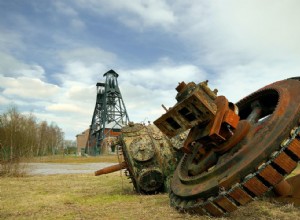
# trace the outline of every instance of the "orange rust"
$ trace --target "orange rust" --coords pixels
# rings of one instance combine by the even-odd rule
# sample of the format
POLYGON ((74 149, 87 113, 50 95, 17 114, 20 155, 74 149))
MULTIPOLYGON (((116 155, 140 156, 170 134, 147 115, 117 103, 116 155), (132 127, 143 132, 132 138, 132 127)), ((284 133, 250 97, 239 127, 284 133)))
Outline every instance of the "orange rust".
POLYGON ((217 111, 215 116, 213 120, 212 126, 210 130, 209 136, 212 137, 214 138, 212 139, 218 139, 223 141, 226 139, 220 135, 221 124, 222 124, 224 116, 226 112, 229 109, 228 104, 228 100, 223 96, 219 96, 215 99, 215 103, 217 106, 217 111))
POLYGON ((292 188, 290 184, 285 180, 282 181, 275 186, 274 189, 275 193, 280 196, 287 196, 291 195, 292 191, 292 188))
POLYGON ((181 81, 183 82, 179 83, 179 84, 176 88, 176 89, 178 92, 182 92, 186 87, 187 86, 185 82, 181 81))
POLYGON ((253 200, 252 197, 241 188, 239 187, 236 188, 228 194, 231 197, 240 204, 243 205, 244 205, 253 200))
POLYGON ((236 210, 237 208, 236 204, 234 204, 231 200, 224 196, 221 196, 221 197, 215 200, 214 202, 220 206, 221 207, 228 212, 232 212, 236 210))
POLYGON ((191 210, 192 213, 196 213, 200 215, 204 215, 207 213, 202 209, 204 208, 198 207, 194 208, 191 210))
POLYGON ((228 110, 225 114, 223 120, 223 122, 225 122, 231 126, 231 127, 235 129, 237 127, 240 117, 231 110, 229 108, 228 110))
POLYGON ((97 171, 95 171, 95 176, 97 176, 110 173, 114 172, 127 168, 127 164, 124 160, 124 162, 114 165, 113 165, 109 167, 104 168, 97 171))
POLYGON ((264 170, 259 173, 259 177, 260 176, 264 179, 269 183, 272 185, 276 185, 277 184, 281 181, 282 181, 284 177, 276 170, 270 165, 269 165, 265 167, 264 170))
POLYGON ((206 211, 214 216, 218 216, 216 217, 224 215, 224 212, 214 204, 211 202, 207 202, 209 203, 206 203, 203 207, 206 211))
POLYGON ((282 152, 276 159, 275 157, 274 163, 278 165, 281 168, 287 173, 291 173, 295 168, 297 166, 297 162, 296 162, 289 157, 286 153, 282 152))
POLYGON ((263 184, 263 183, 255 176, 253 177, 243 184, 244 186, 245 187, 257 196, 260 196, 264 194, 268 189, 268 187, 263 184))
POLYGON ((245 120, 240 120, 242 121, 239 121, 238 125, 232 137, 231 137, 224 143, 218 146, 213 149, 215 152, 219 152, 221 153, 225 152, 230 149, 241 141, 245 136, 248 132, 250 128, 250 124, 249 122, 245 120))
POLYGON ((297 156, 298 159, 300 159, 300 141, 298 139, 294 139, 289 145, 287 149, 291 152, 296 156, 297 156))
POLYGON ((296 206, 300 206, 300 174, 297 175, 289 178, 288 178, 284 181, 280 183, 281 185, 277 184, 280 185, 274 189, 277 191, 275 191, 279 197, 275 198, 278 201, 282 202, 291 203, 295 205, 296 206))

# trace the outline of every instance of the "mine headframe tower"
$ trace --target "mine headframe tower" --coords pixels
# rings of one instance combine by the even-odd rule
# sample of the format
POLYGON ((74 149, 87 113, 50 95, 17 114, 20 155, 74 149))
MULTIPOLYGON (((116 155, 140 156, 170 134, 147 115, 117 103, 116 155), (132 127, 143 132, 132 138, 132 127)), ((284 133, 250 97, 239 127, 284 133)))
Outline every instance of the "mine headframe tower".
POLYGON ((97 92, 96 103, 90 127, 89 136, 86 146, 86 153, 93 155, 97 155, 101 154, 101 144, 105 137, 110 136, 111 132, 118 131, 125 125, 129 123, 129 119, 124 102, 119 88, 117 79, 119 75, 113 70, 110 70, 103 75, 106 79, 105 83, 97 83, 97 92))

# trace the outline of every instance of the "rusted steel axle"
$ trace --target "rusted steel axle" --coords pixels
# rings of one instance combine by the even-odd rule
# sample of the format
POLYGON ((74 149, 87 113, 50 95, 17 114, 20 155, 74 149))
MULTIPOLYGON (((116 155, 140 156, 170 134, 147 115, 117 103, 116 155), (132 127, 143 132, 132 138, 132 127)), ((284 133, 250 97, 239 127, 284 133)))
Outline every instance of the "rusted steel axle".
POLYGON ((95 171, 95 176, 97 176, 110 173, 114 172, 127 168, 127 163, 124 161, 118 164, 107 167, 104 168, 99 170, 95 171))

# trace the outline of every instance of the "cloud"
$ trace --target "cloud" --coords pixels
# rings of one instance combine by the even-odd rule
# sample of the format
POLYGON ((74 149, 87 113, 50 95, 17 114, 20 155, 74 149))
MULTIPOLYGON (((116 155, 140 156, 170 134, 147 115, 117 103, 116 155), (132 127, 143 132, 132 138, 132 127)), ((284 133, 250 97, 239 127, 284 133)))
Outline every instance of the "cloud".
POLYGON ((0 105, 3 105, 1 106, 6 105, 8 105, 12 102, 11 101, 2 95, 0 95, 0 105))
POLYGON ((91 0, 85 1, 81 0, 77 0, 77 4, 82 8, 86 8, 94 12, 99 15, 107 15, 112 16, 118 19, 122 23, 137 30, 150 27, 162 27, 167 29, 175 23, 176 19, 172 11, 166 2, 162 0, 151 0, 146 2, 140 0, 126 1, 118 1, 114 0, 108 1, 103 1, 91 0))
POLYGON ((81 62, 86 64, 89 65, 97 63, 111 64, 115 61, 117 57, 114 53, 106 51, 98 47, 93 47, 77 46, 77 48, 75 48, 67 50, 62 50, 58 51, 58 56, 65 62, 81 62))
POLYGON ((175 89, 180 81, 188 82, 193 81, 200 82, 206 80, 207 73, 194 65, 180 64, 175 64, 169 58, 167 62, 159 62, 145 68, 120 70, 120 75, 118 79, 121 91, 130 119, 135 122, 148 121, 148 120, 153 121, 165 112, 161 106, 163 104, 167 107, 172 107, 176 102, 175 97, 177 93, 175 89))
POLYGON ((297 76, 300 70, 298 67, 292 66, 288 67, 283 64, 277 64, 274 66, 270 66, 261 62, 253 62, 246 65, 241 65, 233 67, 223 72, 217 77, 211 80, 212 85, 219 89, 219 95, 225 95, 230 101, 235 102, 263 87, 276 81, 283 80, 292 77, 297 76))
POLYGON ((165 64, 158 63, 150 66, 146 68, 135 69, 125 70, 122 71, 122 75, 133 85, 141 85, 145 87, 153 90, 154 89, 166 90, 175 88, 179 82, 183 81, 187 81, 198 80, 204 81, 207 74, 197 66, 187 64, 177 65, 173 63, 165 64))
POLYGON ((11 100, 28 110, 29 100, 35 114, 42 120, 55 121, 67 134, 68 138, 74 139, 75 134, 83 131, 89 126, 95 105, 97 81, 104 82, 103 74, 111 68, 120 74, 118 81, 131 120, 138 122, 146 120, 153 121, 164 112, 160 104, 170 107, 175 104, 176 86, 181 81, 198 83, 207 79, 211 89, 217 88, 220 95, 225 95, 231 101, 235 102, 263 86, 278 80, 299 75, 300 43, 300 27, 297 23, 300 19, 299 2, 290 0, 285 2, 274 0, 244 2, 229 0, 225 4, 217 1, 200 1, 196 0, 184 1, 176 0, 172 1, 154 0, 145 2, 140 0, 128 1, 118 1, 78 0, 69 2, 55 1, 48 3, 35 3, 40 9, 29 15, 26 7, 11 11, 1 23, 0 38, 0 74, 1 88, 0 103, 4 105, 11 100), (102 30, 108 31, 101 35, 102 30))
POLYGON ((59 14, 63 15, 69 19, 70 26, 78 30, 83 30, 81 29, 85 28, 85 24, 83 20, 81 19, 78 13, 74 8, 70 6, 72 4, 66 4, 60 1, 54 1, 53 3, 58 13, 59 14))
POLYGON ((22 37, 19 33, 1 28, 0 37, 0 50, 3 52, 1 53, 6 52, 13 51, 17 49, 19 50, 23 50, 25 48, 22 37))
POLYGON ((204 2, 194 1, 189 1, 189 3, 184 3, 177 1, 170 6, 175 13, 178 22, 176 28, 172 30, 177 33, 183 41, 202 65, 208 65, 212 67, 229 67, 232 65, 238 65, 255 60, 259 60, 270 63, 276 61, 298 60, 300 56, 300 43, 298 40, 300 36, 300 29, 298 22, 300 15, 297 10, 300 5, 300 1, 290 1, 286 2, 278 1, 263 1, 256 0, 248 2, 244 2, 235 0, 228 0, 225 4, 215 1, 204 2))
POLYGON ((40 99, 47 100, 51 100, 51 98, 55 97, 59 92, 59 87, 55 85, 47 83, 44 82, 39 79, 35 78, 23 77, 19 77, 15 78, 2 76, 0 74, 0 79, 1 83, 0 87, 3 88, 3 94, 9 97, 17 97, 24 98, 32 100, 40 99))
POLYGON ((84 108, 81 108, 74 104, 65 104, 59 103, 61 104, 52 104, 46 107, 46 110, 61 113, 59 112, 68 113, 77 113, 84 112, 84 108))

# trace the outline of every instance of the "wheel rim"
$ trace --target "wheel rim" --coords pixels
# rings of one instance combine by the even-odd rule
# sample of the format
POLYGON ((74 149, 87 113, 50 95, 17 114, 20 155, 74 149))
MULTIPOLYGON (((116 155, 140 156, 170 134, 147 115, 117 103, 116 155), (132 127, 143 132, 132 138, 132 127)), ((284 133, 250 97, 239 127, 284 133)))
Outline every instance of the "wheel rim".
MULTIPOLYGON (((240 116, 242 120, 246 120, 251 113, 251 104, 256 101, 262 102, 263 106, 261 115, 255 119, 246 137, 231 150, 223 155, 218 157, 216 163, 211 165, 209 170, 196 175, 191 175, 188 169, 194 161, 195 154, 185 154, 178 166, 174 174, 171 184, 171 204, 179 209, 189 210, 197 204, 202 207, 201 211, 196 211, 201 214, 204 204, 208 203, 208 200, 212 198, 218 198, 223 191, 230 191, 234 185, 241 183, 260 167, 264 163, 270 162, 270 156, 275 152, 280 150, 282 141, 287 137, 290 130, 296 125, 299 118, 299 106, 300 100, 296 92, 300 90, 300 83, 295 80, 284 80, 268 86, 254 93, 237 103, 240 110, 240 116)), ((287 173, 282 171, 280 167, 275 167, 280 175, 279 179, 287 173)), ((260 196, 260 193, 255 194, 246 190, 246 194, 251 197, 260 196)), ((223 209, 216 205, 223 213, 231 211, 229 209, 223 209)), ((272 186, 263 180, 261 184, 266 184, 268 189, 272 186)), ((236 205, 242 205, 237 201, 232 201, 236 205)), ((204 209, 214 215, 217 214, 204 209)))

